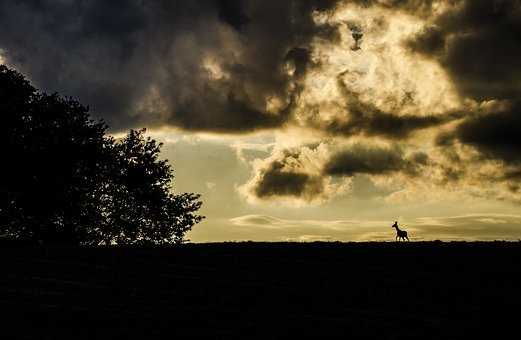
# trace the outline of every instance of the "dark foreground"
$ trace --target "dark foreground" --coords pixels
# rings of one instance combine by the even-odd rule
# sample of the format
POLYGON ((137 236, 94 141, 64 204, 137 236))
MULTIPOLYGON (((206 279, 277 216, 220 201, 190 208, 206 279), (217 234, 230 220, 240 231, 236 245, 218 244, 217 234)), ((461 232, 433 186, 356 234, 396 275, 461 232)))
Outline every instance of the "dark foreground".
POLYGON ((502 336, 512 329, 518 334, 521 304, 521 242, 455 243, 427 242, 423 243, 346 243, 281 244, 241 243, 190 245, 170 249, 78 248, 50 248, 2 246, 0 250, 1 277, 0 284, 0 338, 39 339, 165 339, 177 336, 204 336, 223 339, 237 338, 284 339, 291 337, 349 337, 383 339, 442 339, 475 336, 502 336))

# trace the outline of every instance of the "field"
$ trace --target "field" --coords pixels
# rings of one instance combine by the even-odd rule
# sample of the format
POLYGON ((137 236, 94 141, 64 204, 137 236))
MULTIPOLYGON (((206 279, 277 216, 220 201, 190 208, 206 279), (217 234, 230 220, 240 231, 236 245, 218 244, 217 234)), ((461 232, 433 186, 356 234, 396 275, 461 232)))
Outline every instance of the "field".
POLYGON ((442 339, 475 336, 500 336, 511 330, 518 332, 521 303, 521 242, 485 242, 337 243, 246 243, 189 244, 174 248, 81 248, 22 246, 15 244, 0 244, 1 267, 0 286, 1 333, 5 339, 146 339, 200 336, 222 339, 239 338, 267 339, 349 337, 380 339, 442 339))

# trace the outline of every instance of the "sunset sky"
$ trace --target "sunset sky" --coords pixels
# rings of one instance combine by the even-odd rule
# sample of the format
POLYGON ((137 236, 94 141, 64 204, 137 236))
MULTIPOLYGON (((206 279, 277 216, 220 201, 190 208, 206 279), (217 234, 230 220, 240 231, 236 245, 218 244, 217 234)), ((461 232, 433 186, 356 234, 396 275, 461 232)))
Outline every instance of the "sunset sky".
POLYGON ((286 241, 338 240, 343 241, 394 240, 393 222, 397 219, 413 240, 521 239, 521 2, 517 0, 227 0, 204 1, 6 0, 0 1, 0 61, 24 74, 38 89, 74 97, 90 108, 92 116, 106 120, 114 136, 122 136, 128 129, 146 127, 148 135, 164 143, 162 154, 174 166, 174 192, 201 192, 205 219, 187 237, 193 242, 244 240, 286 241))

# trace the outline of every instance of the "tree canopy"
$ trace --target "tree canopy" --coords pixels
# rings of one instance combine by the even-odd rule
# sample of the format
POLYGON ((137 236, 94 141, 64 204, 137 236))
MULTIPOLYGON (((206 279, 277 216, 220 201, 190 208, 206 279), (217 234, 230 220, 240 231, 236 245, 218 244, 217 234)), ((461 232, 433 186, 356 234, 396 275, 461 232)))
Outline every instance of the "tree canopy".
POLYGON ((3 155, 3 175, 0 184, 2 199, 0 206, 0 233, 11 237, 49 242, 92 245, 105 244, 140 244, 144 243, 163 244, 182 242, 186 233, 205 217, 196 214, 201 205, 198 193, 172 194, 173 170, 167 161, 159 158, 161 144, 144 135, 145 130, 132 130, 123 138, 118 140, 106 134, 107 126, 103 121, 96 121, 90 118, 89 109, 73 99, 38 91, 19 73, 0 64, 0 119, 6 128, 7 142, 3 155))

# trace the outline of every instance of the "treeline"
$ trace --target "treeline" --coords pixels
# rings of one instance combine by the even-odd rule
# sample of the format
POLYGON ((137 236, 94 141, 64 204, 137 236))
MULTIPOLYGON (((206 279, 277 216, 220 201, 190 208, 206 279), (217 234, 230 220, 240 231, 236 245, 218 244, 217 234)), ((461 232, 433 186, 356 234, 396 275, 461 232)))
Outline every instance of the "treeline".
POLYGON ((0 180, 2 195, 0 206, 0 234, 12 238, 34 240, 40 242, 92 245, 109 244, 165 244, 182 242, 186 233, 203 218, 197 212, 201 205, 198 194, 188 193, 176 195, 171 192, 173 172, 168 162, 159 158, 161 144, 144 135, 144 130, 131 130, 124 138, 117 140, 107 134, 107 126, 104 122, 91 119, 88 108, 73 99, 38 91, 19 73, 0 64, 0 117, 6 138, 2 155, 2 169, 4 174, 0 180))

